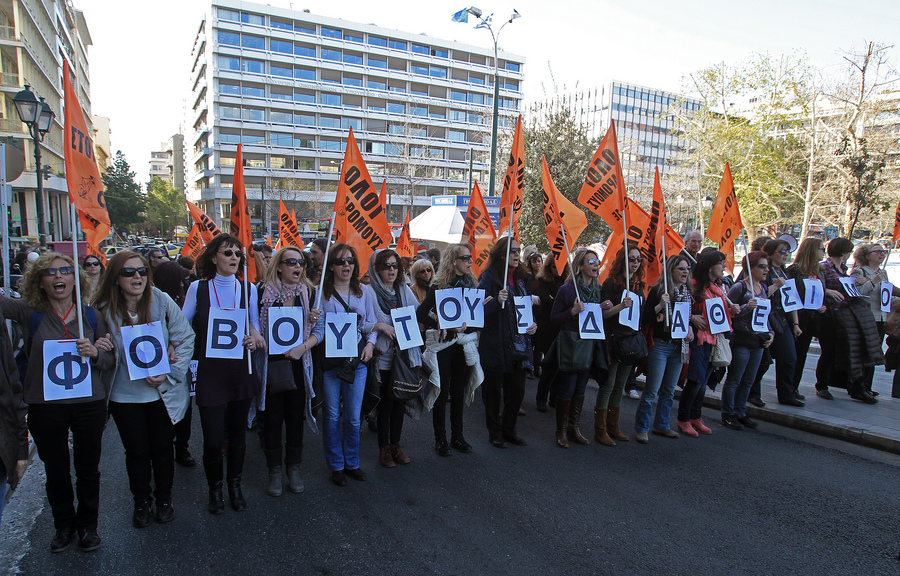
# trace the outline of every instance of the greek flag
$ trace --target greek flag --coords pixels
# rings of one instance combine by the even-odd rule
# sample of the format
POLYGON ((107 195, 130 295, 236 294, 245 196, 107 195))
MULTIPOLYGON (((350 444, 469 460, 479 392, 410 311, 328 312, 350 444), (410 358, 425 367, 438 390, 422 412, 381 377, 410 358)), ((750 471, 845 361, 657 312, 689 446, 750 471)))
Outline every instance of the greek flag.
POLYGON ((468 23, 468 12, 465 8, 457 12, 452 15, 452 21, 457 22, 468 23))
POLYGON ((480 21, 474 28, 476 29, 483 28, 489 28, 491 24, 491 20, 493 15, 493 13, 488 16, 480 21))

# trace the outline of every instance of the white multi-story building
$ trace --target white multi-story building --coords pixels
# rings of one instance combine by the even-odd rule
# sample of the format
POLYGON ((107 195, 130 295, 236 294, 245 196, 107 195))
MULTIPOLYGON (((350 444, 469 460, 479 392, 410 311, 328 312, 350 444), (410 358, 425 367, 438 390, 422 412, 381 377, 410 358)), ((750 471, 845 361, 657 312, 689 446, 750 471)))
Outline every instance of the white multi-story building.
MULTIPOLYGON (((188 195, 220 224, 229 218, 236 145, 242 143, 246 186, 255 235, 263 235, 275 222, 280 198, 304 220, 330 217, 347 137, 351 127, 376 185, 387 179, 389 218, 398 222, 410 207, 414 215, 430 205, 430 196, 469 193, 469 174, 488 190, 494 65, 493 50, 394 30, 236 0, 213 0, 208 16, 201 22, 195 39, 185 146, 188 168, 188 195)), ((524 58, 500 51, 498 56, 501 126, 513 126, 521 105, 524 58)), ((503 159, 498 161, 498 189, 502 184, 503 159)))

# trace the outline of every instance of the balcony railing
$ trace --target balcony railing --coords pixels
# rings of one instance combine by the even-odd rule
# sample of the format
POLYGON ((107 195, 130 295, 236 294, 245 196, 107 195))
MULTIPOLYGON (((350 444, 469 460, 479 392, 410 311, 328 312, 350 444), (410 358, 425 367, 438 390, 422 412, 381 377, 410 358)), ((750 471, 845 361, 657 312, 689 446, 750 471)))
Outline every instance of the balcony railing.
POLYGON ((23 127, 23 123, 18 119, 0 119, 0 132, 17 133, 26 133, 23 127))
POLYGON ((0 39, 7 40, 18 40, 18 38, 14 27, 10 26, 0 26, 0 39))
POLYGON ((0 86, 6 87, 10 87, 19 88, 19 77, 17 73, 0 73, 0 86))

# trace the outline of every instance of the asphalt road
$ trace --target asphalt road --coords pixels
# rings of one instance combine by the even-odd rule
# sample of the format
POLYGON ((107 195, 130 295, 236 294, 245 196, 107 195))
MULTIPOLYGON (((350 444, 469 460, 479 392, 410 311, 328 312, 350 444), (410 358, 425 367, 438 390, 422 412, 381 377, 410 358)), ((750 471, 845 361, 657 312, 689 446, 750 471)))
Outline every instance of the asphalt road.
MULTIPOLYGON (((413 463, 388 470, 378 467, 376 435, 363 430, 362 465, 370 480, 338 488, 329 482, 319 437, 307 433, 303 469, 306 493, 273 498, 265 495, 266 469, 254 434, 250 435, 244 484, 249 510, 215 517, 205 512, 206 492, 202 469, 177 469, 175 500, 177 516, 174 522, 137 531, 130 524, 132 504, 125 473, 123 449, 112 421, 104 437, 101 521, 102 548, 94 554, 81 554, 75 547, 57 556, 48 552, 53 523, 45 501, 39 460, 30 466, 26 482, 6 511, 0 533, 0 570, 45 575, 220 574, 693 574, 896 575, 900 570, 900 500, 897 496, 900 458, 764 423, 758 431, 735 432, 719 425, 714 412, 707 412, 712 436, 672 440, 651 436, 651 444, 623 443, 613 449, 593 444, 561 451, 553 442, 553 416, 533 410, 534 381, 529 381, 525 417, 520 418, 520 432, 531 444, 500 450, 488 445, 480 396, 466 412, 467 439, 476 447, 472 454, 440 458, 432 450, 430 416, 405 423, 404 446, 413 463)), ((623 399, 623 429, 631 433, 636 400, 623 399)), ((194 452, 200 457, 199 422, 195 421, 194 452)), ((596 388, 589 387, 588 402, 593 400, 596 388)))

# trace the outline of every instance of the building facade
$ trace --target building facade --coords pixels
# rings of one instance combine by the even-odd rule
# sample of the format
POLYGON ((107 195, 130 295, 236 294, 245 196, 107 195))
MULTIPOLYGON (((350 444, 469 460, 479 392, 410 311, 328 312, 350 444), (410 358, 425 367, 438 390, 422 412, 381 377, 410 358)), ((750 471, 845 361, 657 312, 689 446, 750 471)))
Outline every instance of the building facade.
POLYGON ((92 118, 94 139, 94 145, 97 162, 101 175, 105 175, 108 167, 111 165, 112 160, 110 118, 106 117, 94 115, 92 118))
MULTIPOLYGON (((280 198, 305 221, 330 218, 344 149, 351 127, 376 185, 387 180, 389 219, 399 222, 409 208, 415 215, 430 205, 430 196, 468 193, 469 172, 486 190, 489 177, 491 115, 494 65, 492 50, 368 25, 235 0, 214 1, 195 38, 185 147, 188 160, 188 195, 220 224, 228 220, 237 143, 242 143, 246 186, 254 234, 261 236, 274 226, 280 198)), ((521 107, 524 58, 500 51, 499 60, 501 126, 513 125, 521 107)))

